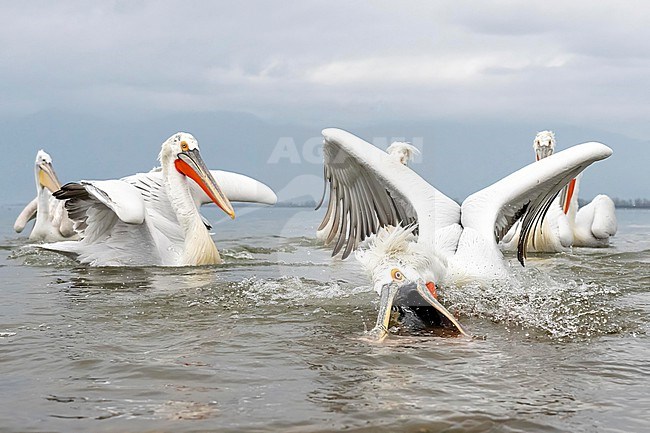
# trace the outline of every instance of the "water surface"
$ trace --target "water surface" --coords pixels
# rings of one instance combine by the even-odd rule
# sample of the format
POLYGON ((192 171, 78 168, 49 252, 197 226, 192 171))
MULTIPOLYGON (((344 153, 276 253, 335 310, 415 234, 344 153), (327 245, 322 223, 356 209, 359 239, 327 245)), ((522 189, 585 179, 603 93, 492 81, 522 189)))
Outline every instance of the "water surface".
POLYGON ((392 336, 380 345, 361 340, 365 328, 371 328, 376 318, 377 298, 355 259, 336 260, 313 239, 321 214, 307 209, 243 208, 235 221, 222 220, 214 207, 204 212, 214 223, 214 238, 225 259, 224 265, 191 269, 139 268, 88 268, 63 257, 29 247, 26 238, 10 231, 20 207, 0 207, 0 273, 2 284, 0 318, 0 432, 144 432, 255 431, 320 432, 333 431, 402 432, 639 432, 650 431, 650 339, 647 332, 650 315, 650 210, 618 210, 619 230, 611 249, 576 249, 570 254, 532 256, 524 269, 511 257, 513 280, 490 288, 450 287, 441 289, 444 303, 460 314, 462 322, 481 339, 445 338, 433 335, 392 336))

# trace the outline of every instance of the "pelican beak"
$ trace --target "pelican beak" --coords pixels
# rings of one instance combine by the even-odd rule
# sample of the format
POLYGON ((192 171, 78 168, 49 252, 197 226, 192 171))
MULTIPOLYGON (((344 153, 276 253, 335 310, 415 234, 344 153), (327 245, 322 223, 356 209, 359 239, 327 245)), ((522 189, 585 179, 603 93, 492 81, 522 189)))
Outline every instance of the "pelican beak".
POLYGON ((564 214, 568 213, 575 190, 576 183, 576 179, 574 177, 563 189, 560 196, 560 203, 562 207, 564 214))
MULTIPOLYGON (((470 335, 464 329, 451 312, 450 312, 441 304, 438 301, 431 291, 424 284, 418 283, 410 283, 415 285, 415 289, 421 297, 424 302, 432 307, 449 321, 452 326, 456 328, 459 332, 465 336, 470 337, 470 335)), ((408 294, 412 288, 407 288, 404 293, 408 294)))
POLYGON ((38 164, 38 178, 39 184, 43 187, 48 189, 52 193, 61 189, 61 185, 51 163, 42 162, 38 164))
POLYGON ((380 306, 376 324, 374 328, 368 333, 370 337, 378 341, 382 341, 388 335, 391 322, 394 320, 394 306, 411 308, 416 307, 433 307, 437 313, 441 316, 462 335, 470 336, 464 329, 453 315, 440 303, 423 283, 417 282, 410 282, 402 283, 392 282, 383 286, 381 291, 380 306))
POLYGON ((179 153, 175 162, 175 166, 178 171, 196 182, 217 206, 218 206, 233 219, 235 218, 235 212, 229 200, 222 191, 201 157, 197 148, 179 153))
POLYGON ((549 146, 540 146, 535 149, 536 156, 536 160, 538 161, 552 155, 553 153, 553 149, 549 146))
POLYGON ((395 282, 383 285, 381 290, 380 299, 380 305, 377 319, 375 327, 368 332, 368 337, 377 341, 380 342, 385 339, 389 332, 390 323, 392 320, 393 314, 392 307, 400 286, 395 282))

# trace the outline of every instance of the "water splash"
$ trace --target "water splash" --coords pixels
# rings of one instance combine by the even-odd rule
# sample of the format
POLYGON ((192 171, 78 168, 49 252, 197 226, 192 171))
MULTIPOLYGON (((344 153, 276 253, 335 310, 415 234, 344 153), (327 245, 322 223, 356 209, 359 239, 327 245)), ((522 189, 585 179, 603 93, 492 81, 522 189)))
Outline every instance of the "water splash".
POLYGON ((261 279, 256 277, 246 278, 236 284, 237 288, 243 292, 251 300, 257 303, 273 305, 291 303, 295 304, 307 301, 312 302, 316 300, 333 300, 350 298, 360 294, 372 292, 371 287, 347 287, 347 283, 343 281, 333 281, 325 282, 292 276, 283 276, 276 279, 261 279))
POLYGON ((568 279, 555 279, 540 270, 533 269, 521 272, 504 282, 488 286, 468 285, 461 287, 450 287, 442 292, 443 300, 451 309, 466 315, 488 319, 494 322, 531 330, 536 330, 554 339, 561 340, 583 339, 601 335, 621 333, 631 326, 622 317, 626 316, 616 307, 616 298, 620 293, 618 287, 594 282, 576 281, 568 279))
POLYGON ((66 256, 62 254, 40 248, 36 245, 31 244, 13 248, 7 258, 13 260, 21 260, 24 265, 40 267, 38 266, 53 267, 58 268, 76 266, 78 263, 66 256))

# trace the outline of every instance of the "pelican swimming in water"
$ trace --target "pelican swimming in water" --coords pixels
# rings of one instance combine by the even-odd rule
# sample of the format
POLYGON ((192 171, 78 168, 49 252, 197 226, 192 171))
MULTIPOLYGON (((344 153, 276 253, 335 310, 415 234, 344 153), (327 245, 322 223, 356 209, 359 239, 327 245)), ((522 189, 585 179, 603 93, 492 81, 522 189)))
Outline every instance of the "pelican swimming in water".
POLYGON ((61 242, 42 245, 43 248, 73 255, 81 262, 96 266, 188 266, 217 264, 221 262, 220 255, 211 237, 205 220, 199 212, 200 205, 213 202, 232 218, 236 216, 230 200, 274 204, 277 196, 265 185, 243 175, 208 170, 200 155, 198 141, 190 134, 179 131, 162 144, 159 157, 161 168, 147 173, 140 173, 117 180, 85 181, 65 185, 54 195, 63 201, 82 239, 77 242, 61 242), (222 179, 223 183, 217 182, 216 178, 222 179))
POLYGON ((43 150, 39 150, 36 155, 35 168, 36 197, 26 206, 17 218, 14 224, 14 231, 21 233, 29 221, 35 218, 35 222, 29 237, 31 241, 50 242, 79 239, 73 228, 73 223, 69 218, 63 203, 51 195, 60 189, 61 185, 53 168, 52 159, 48 153, 43 150))
MULTIPOLYGON (((529 235, 529 239, 526 248, 528 252, 567 252, 573 244, 574 240, 573 232, 570 223, 569 217, 564 210, 564 201, 568 197, 569 201, 574 192, 575 180, 571 180, 550 206, 546 215, 535 231, 529 235)), ((536 161, 546 158, 554 153, 556 143, 554 133, 550 131, 538 132, 532 143, 536 161)), ((521 222, 517 221, 511 228, 501 241, 501 248, 506 251, 516 251, 518 247, 521 222)))
POLYGON ((371 237, 368 247, 357 252, 357 257, 372 276, 373 287, 380 296, 380 308, 376 325, 369 334, 380 340, 386 336, 395 316, 415 315, 429 322, 440 322, 463 334, 468 334, 453 315, 437 301, 436 285, 463 284, 469 282, 485 283, 507 277, 509 273, 497 243, 514 223, 522 216, 522 234, 517 258, 523 263, 528 236, 537 227, 560 189, 591 163, 608 157, 613 151, 601 143, 587 143, 576 146, 521 169, 467 198, 459 205, 436 189, 396 158, 348 132, 337 129, 324 129, 324 174, 329 190, 328 208, 319 229, 326 244, 333 244, 333 255, 341 253, 344 259, 367 238, 371 237))
MULTIPOLYGON (((578 209, 578 192, 582 174, 568 182, 550 208, 542 224, 529 241, 528 250, 542 252, 556 252, 567 251, 569 246, 586 247, 608 247, 610 236, 614 236, 617 230, 617 222, 614 203, 607 195, 597 195, 588 205, 578 209)), ((556 145, 555 134, 551 131, 542 131, 537 134, 533 143, 533 147, 537 161, 546 158, 554 153, 556 145)), ((506 250, 515 250, 518 242, 518 223, 511 230, 504 238, 502 247, 506 250)))

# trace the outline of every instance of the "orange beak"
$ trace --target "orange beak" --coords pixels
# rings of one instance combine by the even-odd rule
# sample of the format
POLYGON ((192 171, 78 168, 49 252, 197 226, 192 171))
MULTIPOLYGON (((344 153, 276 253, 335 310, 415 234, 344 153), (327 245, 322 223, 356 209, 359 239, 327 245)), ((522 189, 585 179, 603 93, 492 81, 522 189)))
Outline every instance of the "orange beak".
POLYGON ((567 214, 569 210, 571 202, 575 189, 576 180, 574 177, 564 189, 562 198, 561 203, 562 204, 564 213, 567 214))
POLYGON ((175 162, 175 166, 178 172, 192 179, 195 183, 199 185, 202 189, 214 203, 233 219, 235 218, 235 212, 229 200, 222 191, 201 157, 197 148, 179 153, 175 162))

